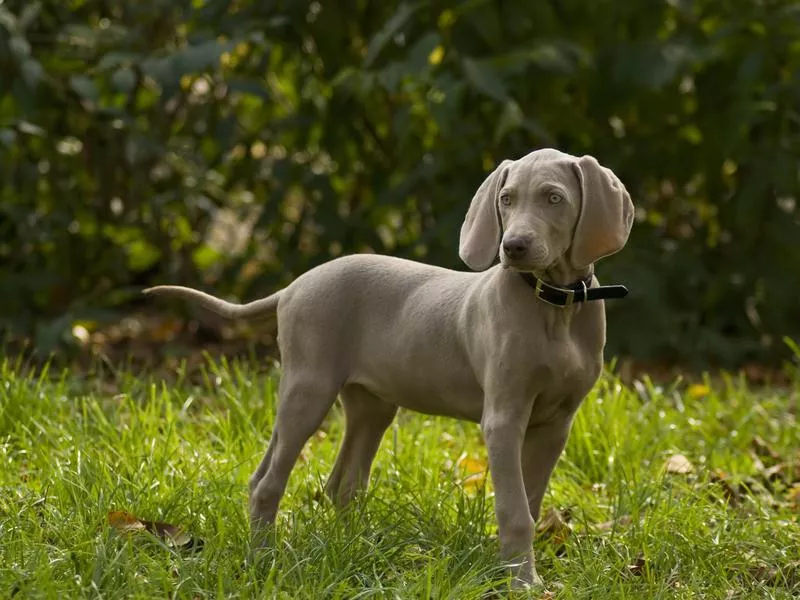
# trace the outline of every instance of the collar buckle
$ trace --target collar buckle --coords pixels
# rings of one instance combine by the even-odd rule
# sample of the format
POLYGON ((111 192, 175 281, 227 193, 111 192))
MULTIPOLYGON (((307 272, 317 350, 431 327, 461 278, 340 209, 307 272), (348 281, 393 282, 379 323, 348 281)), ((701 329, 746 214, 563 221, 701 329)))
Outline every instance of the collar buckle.
POLYGON ((568 308, 576 303, 619 298, 625 298, 628 294, 628 289, 622 285, 614 285, 591 287, 593 274, 568 287, 561 287, 546 283, 541 279, 529 272, 520 271, 519 274, 522 278, 534 291, 534 297, 552 306, 563 309, 568 308))
MULTIPOLYGON (((537 278, 536 285, 534 289, 535 295, 538 299, 552 306, 563 309, 569 308, 574 303, 575 291, 571 289, 564 289, 558 290, 566 293, 566 298, 564 304, 554 303, 545 298, 542 294, 542 287, 543 283, 542 279, 537 278)), ((584 299, 586 297, 585 293, 586 287, 584 283, 584 299)))

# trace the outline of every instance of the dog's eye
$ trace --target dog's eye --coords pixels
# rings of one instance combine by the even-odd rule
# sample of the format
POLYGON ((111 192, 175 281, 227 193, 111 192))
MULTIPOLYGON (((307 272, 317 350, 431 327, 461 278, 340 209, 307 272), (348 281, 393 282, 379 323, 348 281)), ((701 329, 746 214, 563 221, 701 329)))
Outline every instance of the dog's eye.
POLYGON ((563 201, 563 197, 559 194, 554 192, 549 194, 548 199, 549 203, 552 204, 557 204, 563 201))
POLYGON ((505 206, 509 206, 511 203, 511 197, 508 195, 501 195, 500 198, 500 203, 505 206))

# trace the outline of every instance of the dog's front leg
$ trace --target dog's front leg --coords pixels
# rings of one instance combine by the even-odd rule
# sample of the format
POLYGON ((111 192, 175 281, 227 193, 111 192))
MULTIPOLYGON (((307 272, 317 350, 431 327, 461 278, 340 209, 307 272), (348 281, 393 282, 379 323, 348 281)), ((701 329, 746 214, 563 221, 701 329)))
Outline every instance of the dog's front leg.
POLYGON ((564 416, 547 423, 529 428, 525 433, 522 454, 523 477, 527 494, 530 513, 534 521, 538 521, 542 502, 549 480, 557 462, 563 451, 569 435, 573 414, 564 416))
POLYGON ((524 436, 532 406, 514 407, 502 402, 499 406, 492 402, 487 402, 481 424, 482 430, 488 453, 490 471, 495 489, 495 510, 498 523, 498 534, 502 559, 511 563, 516 588, 541 581, 536 573, 532 549, 533 521, 529 509, 522 470, 521 457, 524 436))

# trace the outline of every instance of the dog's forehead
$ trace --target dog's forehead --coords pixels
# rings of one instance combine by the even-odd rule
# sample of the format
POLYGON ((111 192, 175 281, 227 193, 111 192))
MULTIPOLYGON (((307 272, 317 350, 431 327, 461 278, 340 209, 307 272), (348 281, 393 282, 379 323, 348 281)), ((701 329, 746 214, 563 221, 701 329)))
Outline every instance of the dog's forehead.
POLYGON ((552 149, 542 149, 530 153, 514 162, 509 172, 508 184, 525 186, 529 185, 534 186, 546 182, 559 183, 571 187, 577 183, 573 170, 573 164, 577 161, 577 157, 552 149))
POLYGON ((517 162, 537 162, 564 161, 568 162, 578 160, 578 157, 563 152, 552 148, 543 148, 531 152, 518 160, 517 162))

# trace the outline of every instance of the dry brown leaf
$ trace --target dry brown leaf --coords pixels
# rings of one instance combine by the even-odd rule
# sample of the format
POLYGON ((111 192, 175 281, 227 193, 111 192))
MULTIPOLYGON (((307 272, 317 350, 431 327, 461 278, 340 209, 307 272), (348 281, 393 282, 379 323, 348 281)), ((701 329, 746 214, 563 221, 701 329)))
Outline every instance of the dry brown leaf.
POLYGON ((796 510, 800 509, 800 483, 795 483, 787 490, 786 497, 792 506, 793 509, 796 510))
POLYGON ((773 449, 769 445, 765 440, 759 436, 755 436, 751 443, 753 449, 758 456, 764 458, 768 457, 775 461, 780 460, 780 455, 773 449))
POLYGON ((122 511, 115 511, 108 514, 108 525, 117 530, 128 532, 142 531, 146 529, 146 527, 142 521, 129 513, 122 511))
POLYGON ((158 342, 166 342, 170 341, 176 337, 183 326, 183 322, 179 319, 165 318, 151 328, 148 332, 150 340, 158 342))
POLYGON ((731 506, 737 506, 741 500, 742 491, 741 486, 732 482, 728 474, 721 470, 717 469, 710 475, 710 481, 714 484, 718 485, 721 489, 724 497, 731 506))
POLYGON ((768 565, 764 563, 758 563, 749 569, 750 574, 753 579, 761 583, 764 583, 770 585, 775 585, 780 575, 780 571, 777 567, 768 565))
POLYGON ((772 482, 783 478, 787 467, 786 463, 779 463, 763 470, 761 474, 764 480, 768 482, 772 482))
POLYGON ((637 557, 633 563, 628 565, 627 568, 628 573, 635 576, 639 576, 643 575, 647 562, 643 554, 640 553, 637 557))
POLYGON ((470 457, 466 455, 462 455, 456 462, 456 466, 461 472, 460 479, 462 487, 466 490, 474 492, 483 488, 486 482, 486 478, 488 466, 485 459, 470 457))
POLYGON ((195 542, 190 534, 178 526, 171 524, 160 522, 154 522, 144 521, 145 525, 150 532, 167 541, 169 545, 181 548, 186 548, 194 546, 195 542))
POLYGON ((568 514, 551 507, 539 521, 536 528, 537 535, 547 539, 556 547, 556 553, 559 553, 564 547, 568 538, 572 532, 572 530, 568 522, 568 514))
POLYGON ((689 474, 694 471, 694 467, 687 457, 681 454, 675 454, 670 456, 665 463, 664 467, 667 473, 678 474, 689 474))
POLYGON ((755 452, 751 452, 750 454, 753 465, 754 470, 758 472, 762 472, 766 467, 761 459, 755 452))
POLYGON ((180 548, 202 547, 202 540, 196 540, 179 526, 162 522, 144 520, 124 511, 114 511, 108 514, 108 525, 114 529, 127 533, 135 533, 147 531, 166 541, 169 546, 180 548))
POLYGON ((600 523, 595 525, 594 527, 597 531, 601 532, 605 532, 620 527, 624 527, 628 525, 633 521, 630 515, 624 515, 619 518, 600 523))

